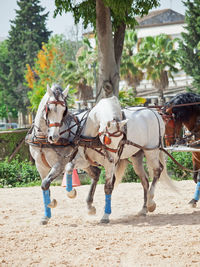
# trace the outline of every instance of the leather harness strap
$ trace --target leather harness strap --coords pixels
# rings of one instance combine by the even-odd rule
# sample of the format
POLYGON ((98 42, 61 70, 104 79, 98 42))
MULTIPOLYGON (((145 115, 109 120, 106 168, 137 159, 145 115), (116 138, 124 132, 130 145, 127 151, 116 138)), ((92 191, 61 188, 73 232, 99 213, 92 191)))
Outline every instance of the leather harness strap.
POLYGON ((63 101, 55 100, 57 101, 48 101, 47 104, 53 104, 58 105, 59 104, 63 106, 64 107, 66 107, 66 103, 63 101))
POLYGON ((48 127, 60 127, 62 123, 54 122, 56 123, 52 123, 48 124, 48 127))
POLYGON ((41 158, 43 162, 46 167, 51 168, 51 167, 48 163, 46 159, 45 155, 42 150, 41 148, 40 152, 41 154, 41 158))

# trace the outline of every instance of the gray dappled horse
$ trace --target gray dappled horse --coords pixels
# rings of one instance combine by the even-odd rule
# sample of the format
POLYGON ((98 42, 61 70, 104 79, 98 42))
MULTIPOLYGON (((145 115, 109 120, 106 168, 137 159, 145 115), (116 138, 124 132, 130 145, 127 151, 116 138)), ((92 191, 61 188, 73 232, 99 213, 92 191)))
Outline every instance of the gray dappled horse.
MULTIPOLYGON (((77 118, 71 114, 67 114, 67 108, 65 100, 68 92, 68 87, 63 92, 59 85, 54 84, 51 89, 48 85, 47 87, 47 91, 41 101, 31 130, 28 134, 26 140, 30 147, 30 152, 35 161, 37 169, 43 181, 42 183, 45 214, 41 221, 42 224, 46 224, 51 216, 51 208, 56 205, 56 201, 51 202, 49 186, 52 180, 61 175, 64 170, 65 165, 74 158, 74 156, 78 151, 75 142, 75 138, 80 136, 85 119, 85 112, 78 116, 80 120, 77 124, 77 118)), ((91 125, 90 130, 93 136, 96 129, 107 127, 108 130, 112 132, 121 131, 125 122, 121 122, 122 116, 118 100, 113 98, 113 113, 111 112, 113 116, 109 116, 107 117, 112 118, 107 125, 97 125, 97 121, 95 121, 95 131, 91 125)), ((86 171, 93 179, 94 182, 91 187, 90 193, 87 200, 89 211, 93 212, 93 208, 91 204, 93 200, 91 192, 94 190, 94 185, 98 180, 100 172, 96 166, 91 166, 85 158, 81 158, 80 154, 79 159, 82 164, 82 169, 86 171)), ((116 153, 118 149, 118 141, 115 148, 115 152, 105 152, 106 155, 110 153, 109 157, 112 162, 112 170, 108 169, 107 174, 110 180, 112 180, 114 165, 114 158, 116 157, 116 153)), ((69 197, 75 197, 76 193, 74 189, 67 193, 69 197)), ((120 136, 116 137, 116 141, 123 138, 122 132, 120 132, 120 136)), ((98 132, 94 134, 98 137, 98 132)), ((113 142, 111 146, 112 148, 115 142, 113 142)))

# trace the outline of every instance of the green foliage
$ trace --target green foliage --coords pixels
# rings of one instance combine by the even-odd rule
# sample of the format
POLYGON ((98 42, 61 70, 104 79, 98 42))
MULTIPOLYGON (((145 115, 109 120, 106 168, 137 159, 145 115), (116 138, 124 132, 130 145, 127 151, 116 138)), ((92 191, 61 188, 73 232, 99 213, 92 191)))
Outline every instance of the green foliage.
MULTIPOLYGON (((47 44, 43 44, 42 49, 38 53, 35 62, 34 66, 30 67, 30 65, 27 65, 27 70, 25 74, 25 78, 27 83, 27 86, 32 89, 28 94, 31 104, 32 110, 36 111, 42 98, 46 92, 47 84, 52 85, 52 83, 59 83, 64 89, 70 82, 66 79, 66 83, 62 75, 62 74, 66 67, 67 61, 70 57, 68 52, 72 52, 68 45, 69 43, 63 35, 56 35, 51 38, 47 44)), ((71 95, 76 92, 70 88, 69 95, 71 96, 68 100, 68 105, 70 106, 75 102, 71 95)), ((73 53, 70 58, 73 58, 73 53)), ((69 73, 73 76, 73 73, 69 73)), ((74 53, 77 51, 75 49, 74 53)))
POLYGON ((120 69, 120 74, 121 78, 125 80, 128 84, 128 86, 134 87, 133 88, 134 91, 135 89, 135 88, 140 82, 143 78, 143 72, 136 66, 134 62, 134 58, 133 49, 137 42, 137 36, 135 31, 131 31, 129 30, 125 32, 124 46, 123 49, 121 62, 120 69))
POLYGON ((6 158, 6 160, 2 162, 0 162, 0 187, 15 187, 32 185, 36 183, 38 186, 41 182, 41 180, 38 172, 37 171, 36 167, 31 164, 30 162, 26 161, 21 161, 18 159, 16 159, 9 163, 6 158))
POLYGON ((128 165, 125 171, 125 174, 124 174, 122 182, 140 182, 140 180, 138 176, 136 174, 133 168, 132 164, 128 164, 128 165))
MULTIPOLYGON (((169 158, 167 160, 167 170, 170 177, 176 180, 187 180, 192 178, 192 173, 190 172, 184 171, 178 166, 169 158)), ((193 169, 192 162, 191 153, 189 152, 173 152, 172 155, 180 164, 187 168, 192 170, 193 169)), ((132 164, 128 164, 128 165, 125 171, 122 182, 140 182, 139 178, 136 174, 133 168, 132 164)), ((105 171, 103 167, 102 169, 99 181, 100 185, 105 183, 105 171)), ((147 169, 146 160, 144 157, 144 168, 148 173, 147 169)))
POLYGON ((98 183, 101 184, 105 184, 105 169, 102 167, 101 166, 101 171, 98 183))
MULTIPOLYGON (((129 28, 133 28, 136 24, 135 16, 141 16, 147 14, 150 9, 159 5, 159 1, 155 0, 141 0, 137 1, 129 0, 124 1, 118 0, 103 0, 104 4, 110 8, 111 12, 113 28, 116 28, 124 22, 129 28)), ((55 15, 60 14, 64 12, 72 12, 74 19, 76 24, 78 24, 82 18, 83 22, 84 28, 86 28, 90 25, 95 28, 96 26, 96 1, 92 0, 81 1, 65 0, 55 0, 56 9, 55 11, 55 15)))
POLYGON ((193 78, 193 84, 196 89, 197 87, 197 89, 200 94, 200 68, 199 51, 197 54, 197 46, 200 40, 200 16, 199 18, 200 10, 200 0, 195 0, 193 1, 187 0, 183 2, 186 7, 185 17, 185 21, 186 25, 185 27, 186 31, 182 32, 182 39, 179 43, 180 63, 181 66, 184 71, 193 78))
POLYGON ((130 90, 120 90, 119 93, 119 100, 122 107, 133 106, 135 106, 143 104, 146 102, 146 99, 141 97, 135 97, 135 94, 134 94, 132 89, 128 89, 130 90))
POLYGON ((12 107, 11 103, 10 98, 12 98, 12 93, 10 89, 9 80, 8 75, 9 77, 10 70, 9 61, 10 55, 8 51, 8 45, 6 40, 0 43, 0 118, 5 118, 8 122, 10 116, 14 118, 18 117, 17 116, 17 112, 16 109, 12 107))
MULTIPOLYGON (((1 133, 0 136, 0 160, 4 160, 7 156, 9 158, 16 148, 19 143, 24 139, 27 133, 27 130, 21 131, 21 130, 18 132, 10 130, 9 133, 1 133)), ((28 145, 27 145, 24 143, 16 155, 17 157, 18 155, 18 159, 21 160, 29 159, 30 156, 29 151, 28 145)))
MULTIPOLYGON (((160 82, 162 79, 162 75, 166 68, 168 68, 167 73, 169 77, 173 79, 173 72, 177 72, 178 70, 175 66, 176 62, 177 64, 178 56, 177 52, 174 48, 174 43, 178 40, 176 39, 171 40, 168 36, 164 34, 160 34, 160 35, 153 37, 149 36, 143 39, 140 46, 139 51, 134 57, 136 63, 140 68, 148 70, 147 71, 147 79, 150 79, 155 82, 160 82)), ((162 84, 160 85, 164 88, 168 85, 162 84)))
MULTIPOLYGON (((182 170, 179 166, 177 166, 169 157, 167 163, 167 168, 172 177, 177 180, 186 179, 184 180, 191 179, 193 173, 182 170)), ((187 168, 192 170, 193 169, 191 153, 189 152, 172 152, 172 156, 183 166, 187 168)))
POLYGON ((139 51, 134 57, 135 64, 143 70, 146 70, 147 79, 152 81, 156 88, 159 90, 161 99, 163 98, 163 93, 164 89, 168 86, 169 81, 169 77, 173 79, 173 74, 179 71, 175 66, 179 59, 179 55, 177 51, 174 47, 175 42, 177 42, 177 39, 171 39, 165 34, 161 34, 155 37, 149 36, 143 39, 139 47, 139 51))
MULTIPOLYGON (((41 180, 38 172, 37 171, 36 167, 26 160, 22 161, 17 158, 9 163, 7 159, 1 162, 0 163, 0 187, 9 187, 30 186, 41 185, 41 180)), ((179 167, 168 157, 167 166, 167 170, 171 177, 177 180, 191 179, 191 173, 184 171, 179 167)), ((187 168, 192 169, 191 153, 185 152, 173 152, 172 154, 175 159, 181 164, 187 168)), ((139 177, 135 173, 132 164, 128 164, 122 182, 140 182, 139 177)), ((87 184, 91 184, 91 178, 87 174, 83 174, 81 178, 80 174, 81 183, 82 185, 87 184)), ((101 171, 100 178, 98 184, 105 184, 105 171, 103 167, 101 167, 101 171)), ((146 170, 146 163, 144 159, 144 165, 146 170)), ((58 183, 54 183, 54 185, 59 185, 58 183)))
POLYGON ((28 88, 24 84, 24 72, 26 68, 26 64, 32 65, 37 52, 41 47, 43 42, 47 42, 51 32, 46 29, 46 25, 45 23, 49 13, 44 14, 45 9, 40 6, 40 0, 18 0, 17 3, 19 7, 19 10, 16 10, 16 17, 11 23, 11 29, 9 33, 8 42, 10 73, 9 72, 10 91, 12 88, 12 94, 10 98, 10 102, 12 106, 21 111, 25 111, 29 103, 27 95, 28 88))
POLYGON ((68 83, 78 90, 78 86, 80 83, 84 84, 88 86, 93 86, 95 83, 94 71, 96 73, 98 68, 97 53, 97 49, 92 47, 90 43, 88 38, 84 38, 82 42, 82 46, 79 49, 76 55, 76 61, 68 61, 65 69, 62 73, 62 77, 64 81, 68 83))

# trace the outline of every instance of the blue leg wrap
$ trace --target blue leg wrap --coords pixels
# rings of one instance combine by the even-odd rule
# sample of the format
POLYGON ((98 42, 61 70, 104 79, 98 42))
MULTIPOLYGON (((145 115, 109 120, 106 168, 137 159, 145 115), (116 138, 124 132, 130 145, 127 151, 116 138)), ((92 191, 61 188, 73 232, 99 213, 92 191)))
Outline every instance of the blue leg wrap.
POLYGON ((43 198, 45 215, 46 217, 51 218, 51 208, 47 207, 48 205, 48 203, 49 205, 51 201, 50 198, 50 190, 43 190, 43 198))
POLYGON ((107 214, 111 214, 111 194, 107 194, 106 196, 105 194, 105 213, 107 214))
POLYGON ((200 181, 198 182, 197 183, 195 192, 194 197, 195 200, 198 201, 200 196, 200 181))
POLYGON ((72 191, 72 174, 66 174, 66 189, 68 192, 72 191))

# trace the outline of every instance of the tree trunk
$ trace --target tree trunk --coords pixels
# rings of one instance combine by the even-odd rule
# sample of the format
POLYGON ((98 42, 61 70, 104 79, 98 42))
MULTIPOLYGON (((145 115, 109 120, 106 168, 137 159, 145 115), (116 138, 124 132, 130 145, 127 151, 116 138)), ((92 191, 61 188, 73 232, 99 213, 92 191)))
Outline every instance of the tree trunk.
POLYGON ((126 24, 124 23, 122 23, 117 29, 114 34, 114 50, 116 63, 118 68, 118 72, 120 72, 120 68, 121 58, 123 50, 124 40, 125 36, 126 24))
POLYGON ((164 97, 164 88, 160 88, 159 91, 159 95, 158 104, 160 105, 164 105, 165 102, 164 97))
POLYGON ((96 25, 98 41, 99 70, 99 75, 97 93, 97 101, 104 97, 109 97, 115 94, 118 98, 119 88, 119 70, 121 57, 123 46, 125 29, 125 25, 120 26, 116 32, 115 37, 115 46, 112 34, 112 26, 110 13, 110 9, 104 6, 103 0, 96 0, 96 25))

